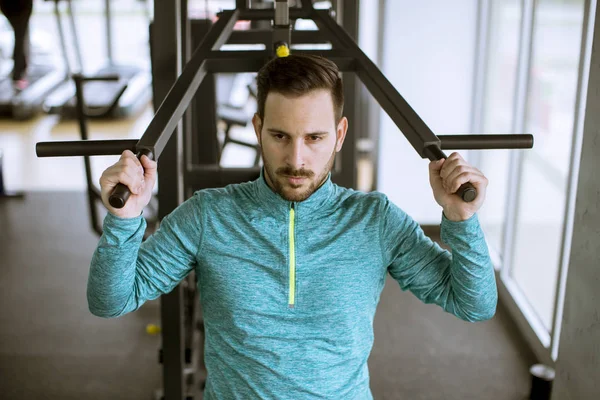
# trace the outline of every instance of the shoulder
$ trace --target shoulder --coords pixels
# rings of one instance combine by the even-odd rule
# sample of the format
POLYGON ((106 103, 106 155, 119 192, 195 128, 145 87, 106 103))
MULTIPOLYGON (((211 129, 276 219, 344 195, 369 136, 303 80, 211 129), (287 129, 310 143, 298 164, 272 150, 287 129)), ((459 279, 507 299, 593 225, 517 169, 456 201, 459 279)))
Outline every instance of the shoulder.
POLYGON ((368 192, 364 192, 339 186, 335 185, 336 200, 340 206, 345 206, 373 208, 382 209, 392 204, 388 197, 383 193, 376 191, 368 192))
POLYGON ((386 194, 377 191, 367 192, 363 192, 337 186, 336 189, 337 197, 336 195, 337 207, 346 211, 351 211, 358 215, 364 216, 365 213, 373 215, 378 220, 388 220, 401 221, 410 220, 410 216, 399 206, 390 199, 386 194))
POLYGON ((189 200, 202 207, 220 206, 237 204, 241 201, 246 201, 255 198, 255 186, 253 181, 236 184, 232 184, 222 187, 197 190, 189 200))

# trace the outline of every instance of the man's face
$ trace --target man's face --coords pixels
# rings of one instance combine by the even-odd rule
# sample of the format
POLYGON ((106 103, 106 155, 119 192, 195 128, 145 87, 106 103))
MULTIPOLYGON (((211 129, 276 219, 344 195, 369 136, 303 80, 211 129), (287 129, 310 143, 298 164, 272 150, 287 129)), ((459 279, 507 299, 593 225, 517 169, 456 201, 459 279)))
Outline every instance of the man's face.
POLYGON ((270 187, 284 199, 297 202, 305 200, 320 187, 333 167, 335 154, 341 150, 347 129, 347 120, 344 116, 336 126, 333 102, 330 92, 326 90, 315 90, 300 97, 290 97, 274 92, 268 94, 265 105, 264 122, 256 114, 252 121, 261 147, 266 179, 270 187))

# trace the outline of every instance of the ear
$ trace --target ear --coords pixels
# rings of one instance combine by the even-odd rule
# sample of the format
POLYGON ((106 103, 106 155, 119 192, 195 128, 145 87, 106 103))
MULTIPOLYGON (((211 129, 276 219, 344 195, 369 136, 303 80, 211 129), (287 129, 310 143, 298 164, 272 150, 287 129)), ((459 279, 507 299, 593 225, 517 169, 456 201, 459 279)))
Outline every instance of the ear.
POLYGON ((341 151, 343 143, 345 139, 348 127, 348 121, 346 117, 342 117, 339 122, 337 126, 336 132, 337 140, 337 145, 335 151, 337 152, 341 151))
POLYGON ((261 139, 262 121, 258 114, 256 113, 255 113, 252 119, 252 123, 254 128, 257 139, 259 146, 261 143, 261 139))

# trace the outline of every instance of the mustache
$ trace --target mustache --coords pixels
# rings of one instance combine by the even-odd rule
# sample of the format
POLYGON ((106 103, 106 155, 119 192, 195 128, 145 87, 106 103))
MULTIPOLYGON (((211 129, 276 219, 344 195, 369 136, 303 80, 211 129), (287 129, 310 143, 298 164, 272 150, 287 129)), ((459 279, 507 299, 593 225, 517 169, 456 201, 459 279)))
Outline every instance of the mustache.
POLYGON ((290 167, 282 167, 278 169, 277 168, 276 173, 279 175, 284 175, 292 177, 303 177, 310 178, 314 176, 314 172, 308 170, 302 169, 296 170, 290 167))

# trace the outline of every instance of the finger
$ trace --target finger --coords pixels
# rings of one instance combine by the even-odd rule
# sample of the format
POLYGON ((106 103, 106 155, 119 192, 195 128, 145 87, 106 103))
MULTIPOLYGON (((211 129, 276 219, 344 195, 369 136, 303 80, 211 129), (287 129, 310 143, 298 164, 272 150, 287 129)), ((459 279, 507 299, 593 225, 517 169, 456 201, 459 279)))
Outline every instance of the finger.
POLYGON ((460 164, 456 165, 450 170, 445 171, 445 177, 441 178, 443 179, 445 184, 447 185, 455 179, 455 177, 463 173, 471 171, 474 171, 474 169, 468 165, 460 164))
POLYGON ((474 167, 466 162, 462 156, 458 152, 454 152, 449 156, 440 173, 440 176, 444 179, 451 175, 453 170, 459 166, 474 167))
POLYGON ((454 152, 449 155, 451 156, 448 156, 448 159, 452 160, 456 159, 460 160, 465 161, 463 157, 461 156, 459 152, 454 152))
POLYGON ((101 186, 103 181, 105 182, 108 188, 113 188, 119 183, 126 185, 132 193, 137 194, 139 193, 143 186, 141 175, 137 171, 137 169, 131 168, 123 168, 118 165, 116 165, 106 170, 101 179, 101 186))
POLYGON ((453 194, 457 192, 460 187, 464 184, 468 182, 473 182, 471 181, 472 177, 471 174, 467 172, 464 172, 455 177, 447 186, 448 190, 447 188, 448 193, 453 194))
POLYGON ((136 170, 129 169, 125 169, 120 171, 117 175, 120 183, 126 185, 133 194, 140 194, 143 190, 144 186, 144 182, 141 174, 136 170))
POLYGON ((466 163, 466 162, 462 156, 457 152, 452 152, 447 158, 448 160, 453 162, 456 161, 460 161, 466 163))
POLYGON ((429 164, 429 168, 430 172, 435 173, 436 176, 439 176, 439 172, 442 168, 444 164, 445 160, 446 159, 441 159, 439 160, 431 161, 429 164))
POLYGON ((481 175, 483 175, 480 170, 470 165, 465 163, 460 163, 462 164, 455 165, 453 169, 449 172, 447 173, 445 178, 443 178, 445 182, 445 184, 449 184, 456 176, 465 172, 470 172, 475 173, 481 175))
POLYGON ((431 187, 435 191, 443 190, 442 185, 442 180, 440 177, 440 170, 444 163, 446 159, 441 159, 439 160, 431 161, 429 164, 429 179, 431 187))
POLYGON ((121 158, 117 164, 124 166, 127 166, 140 169, 143 168, 141 163, 140 161, 133 153, 129 152, 129 155, 125 155, 121 157, 121 158))
POLYGON ((444 180, 444 184, 447 189, 453 194, 452 188, 453 189, 455 185, 454 183, 457 177, 466 174, 470 174, 479 172, 474 168, 467 165, 458 165, 452 171, 444 180))
POLYGON ((140 179, 144 179, 144 169, 140 161, 135 157, 125 157, 118 163, 123 169, 127 169, 129 174, 133 176, 138 174, 140 179))
POLYGON ((143 176, 143 167, 140 161, 137 157, 133 152, 129 150, 125 150, 122 154, 121 159, 118 161, 124 166, 129 166, 134 167, 140 170, 140 172, 143 176))
POLYGON ((121 159, 131 158, 132 159, 137 159, 136 155, 130 150, 124 150, 121 155, 121 159))
POLYGON ((479 189, 480 185, 487 181, 486 177, 476 171, 467 171, 463 173, 456 176, 448 185, 449 189, 451 193, 455 193, 465 183, 469 182, 477 189, 479 189))
POLYGON ((455 156, 452 158, 447 158, 440 172, 440 176, 442 179, 446 179, 452 172, 456 167, 464 163, 465 162, 455 156))
POLYGON ((140 160, 144 170, 144 174, 145 178, 149 180, 153 180, 155 178, 157 171, 157 162, 152 160, 148 157, 145 155, 143 155, 140 160))
POLYGON ((100 179, 100 183, 101 185, 108 184, 111 186, 118 184, 118 179, 116 176, 118 173, 122 168, 122 166, 118 163, 111 166, 104 171, 100 179))

